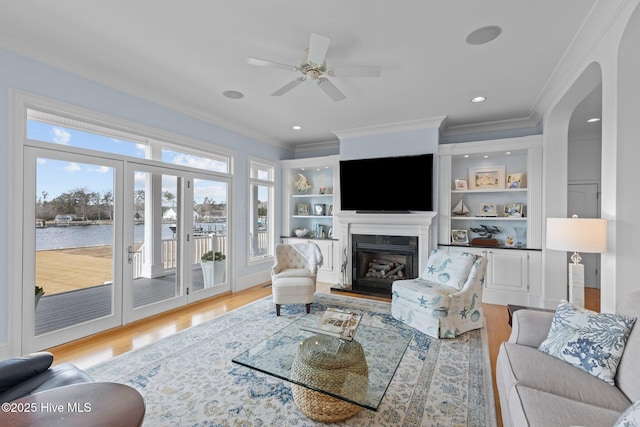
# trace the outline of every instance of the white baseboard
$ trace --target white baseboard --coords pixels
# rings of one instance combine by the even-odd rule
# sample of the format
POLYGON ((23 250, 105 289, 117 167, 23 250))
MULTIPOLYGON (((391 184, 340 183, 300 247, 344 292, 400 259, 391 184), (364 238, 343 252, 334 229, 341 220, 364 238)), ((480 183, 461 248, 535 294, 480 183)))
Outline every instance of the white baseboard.
POLYGON ((269 270, 266 270, 261 272, 252 274, 240 277, 236 279, 233 287, 232 292, 236 292, 247 289, 266 282, 270 282, 271 278, 269 270))
POLYGON ((488 304, 505 305, 509 304, 516 305, 520 305, 539 308, 543 308, 544 304, 541 300, 540 297, 524 293, 509 292, 503 291, 497 291, 489 289, 484 289, 483 292, 482 302, 488 304))

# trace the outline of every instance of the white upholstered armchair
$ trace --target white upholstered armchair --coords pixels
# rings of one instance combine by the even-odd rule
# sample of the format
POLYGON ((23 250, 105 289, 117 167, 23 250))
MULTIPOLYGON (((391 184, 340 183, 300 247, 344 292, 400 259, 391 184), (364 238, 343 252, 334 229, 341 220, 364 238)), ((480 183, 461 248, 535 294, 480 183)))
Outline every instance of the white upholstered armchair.
POLYGON ((322 265, 322 255, 318 246, 314 243, 310 242, 302 244, 277 244, 275 250, 276 264, 271 268, 272 288, 273 299, 276 306, 276 315, 280 316, 280 307, 284 304, 306 304, 306 312, 310 313, 310 308, 316 289, 316 280, 318 267, 322 265))
POLYGON ((483 327, 482 296, 487 263, 486 258, 466 252, 449 252, 435 249, 430 255, 426 269, 419 278, 394 281, 392 285, 392 316, 406 324, 428 335, 438 338, 452 338, 465 332, 483 327))

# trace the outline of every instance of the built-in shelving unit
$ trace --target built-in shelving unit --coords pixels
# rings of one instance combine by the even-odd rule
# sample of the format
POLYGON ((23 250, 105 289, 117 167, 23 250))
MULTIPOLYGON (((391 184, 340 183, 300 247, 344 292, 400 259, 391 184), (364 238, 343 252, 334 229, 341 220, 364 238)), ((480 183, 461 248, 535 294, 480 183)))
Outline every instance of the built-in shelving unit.
POLYGON ((438 243, 441 248, 451 251, 465 251, 484 256, 490 260, 485 283, 484 302, 503 304, 509 303, 536 306, 540 306, 542 222, 542 140, 539 135, 517 138, 440 145, 439 150, 439 171, 440 185, 439 200, 438 243), (465 208, 462 215, 460 208, 463 204, 465 208), (491 245, 484 244, 489 238, 491 245))
POLYGON ((282 190, 283 200, 282 241, 293 243, 307 241, 312 241, 317 244, 323 255, 324 263, 318 273, 318 281, 337 282, 338 274, 335 262, 334 246, 337 246, 337 240, 334 236, 334 228, 333 213, 338 210, 339 196, 338 173, 339 159, 337 155, 322 157, 281 161, 283 186, 282 190), (309 184, 308 188, 302 190, 298 188, 297 182, 302 178, 309 184), (300 236, 296 234, 296 230, 308 230, 307 234, 300 236))

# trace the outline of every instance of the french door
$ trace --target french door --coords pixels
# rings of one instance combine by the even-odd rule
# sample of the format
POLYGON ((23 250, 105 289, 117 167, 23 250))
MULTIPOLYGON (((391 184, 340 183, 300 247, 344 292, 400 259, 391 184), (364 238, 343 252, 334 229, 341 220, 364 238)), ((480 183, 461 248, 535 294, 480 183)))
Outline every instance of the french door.
POLYGON ((23 353, 47 348, 124 324, 229 290, 228 264, 230 260, 227 241, 229 180, 212 174, 146 161, 136 162, 37 147, 24 147, 24 210, 22 340, 23 353), (209 264, 201 259, 209 252, 219 261, 209 264), (36 294, 41 288, 45 295, 36 294))
POLYGON ((228 259, 226 227, 227 221, 226 211, 229 183, 223 179, 203 173, 136 163, 127 163, 125 177, 125 225, 123 270, 124 274, 124 323, 142 318, 229 290, 229 282, 226 275, 228 259), (211 262, 202 260, 203 256, 211 251, 211 262), (219 200, 217 206, 225 209, 215 209, 216 203, 204 203, 210 200, 219 200), (214 253, 218 253, 219 262, 214 261, 214 253))
POLYGON ((122 267, 120 263, 123 231, 122 208, 123 162, 109 159, 40 148, 24 147, 24 183, 22 281, 23 300, 22 313, 22 353, 46 348, 122 324, 122 267))

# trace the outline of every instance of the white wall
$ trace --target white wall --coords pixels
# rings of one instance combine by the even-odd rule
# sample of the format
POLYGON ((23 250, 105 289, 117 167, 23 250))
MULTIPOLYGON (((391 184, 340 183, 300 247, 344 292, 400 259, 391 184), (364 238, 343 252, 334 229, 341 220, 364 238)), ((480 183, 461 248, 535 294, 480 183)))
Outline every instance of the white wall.
POLYGON ((340 160, 347 160, 367 158, 390 157, 422 154, 431 153, 437 154, 439 135, 438 127, 434 128, 430 128, 402 131, 387 132, 360 136, 344 137, 340 138, 340 160))
MULTIPOLYGON (((611 150, 614 140, 616 147, 615 158, 607 154, 607 163, 603 167, 603 180, 609 175, 615 175, 615 188, 609 183, 602 191, 615 192, 615 228, 609 230, 613 236, 608 240, 614 243, 615 268, 611 268, 615 286, 608 288, 606 303, 611 308, 616 307, 623 302, 628 293, 640 290, 638 279, 638 247, 640 240, 640 228, 638 220, 640 209, 640 193, 638 189, 638 168, 640 164, 640 103, 637 98, 640 94, 640 6, 636 6, 623 34, 617 53, 615 73, 609 76, 616 96, 614 108, 617 114, 614 128, 603 134, 603 157, 606 150, 611 150)), ((614 202, 609 200, 608 208, 614 202)), ((640 2, 634 1, 635 6, 640 2)))
POLYGON ((602 144, 601 137, 576 137, 572 138, 569 134, 568 147, 568 183, 600 183, 601 179, 601 158, 602 144))

